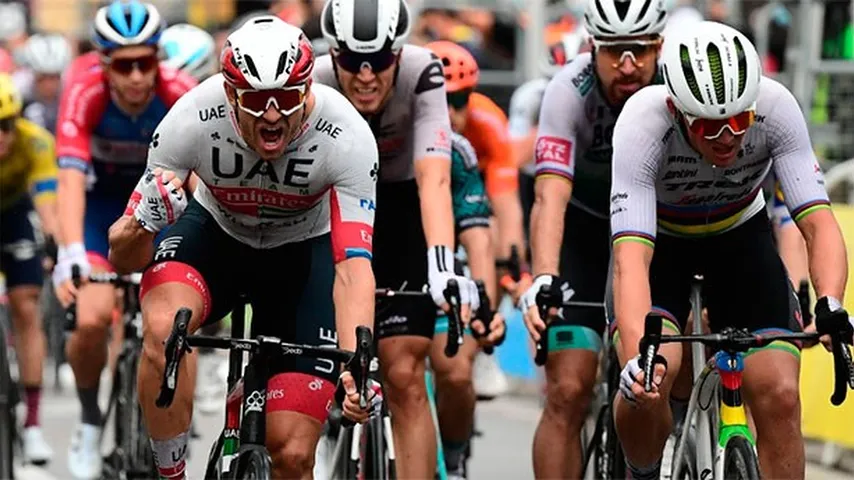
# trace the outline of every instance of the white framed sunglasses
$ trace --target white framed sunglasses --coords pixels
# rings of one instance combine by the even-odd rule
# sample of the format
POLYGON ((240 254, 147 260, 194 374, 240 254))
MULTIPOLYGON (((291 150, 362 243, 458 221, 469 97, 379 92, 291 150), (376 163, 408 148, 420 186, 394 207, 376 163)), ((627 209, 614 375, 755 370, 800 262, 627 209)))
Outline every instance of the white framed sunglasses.
POLYGON ((237 94, 237 103, 240 109, 255 117, 261 117, 272 106, 283 115, 288 116, 299 110, 304 105, 306 98, 307 84, 303 84, 291 86, 285 86, 278 89, 261 90, 241 89, 235 89, 237 94))
POLYGON ((658 48, 663 43, 661 38, 641 40, 604 40, 593 38, 593 45, 597 53, 605 57, 611 64, 614 69, 619 68, 627 57, 636 67, 641 68, 645 66, 650 55, 654 55, 658 48))

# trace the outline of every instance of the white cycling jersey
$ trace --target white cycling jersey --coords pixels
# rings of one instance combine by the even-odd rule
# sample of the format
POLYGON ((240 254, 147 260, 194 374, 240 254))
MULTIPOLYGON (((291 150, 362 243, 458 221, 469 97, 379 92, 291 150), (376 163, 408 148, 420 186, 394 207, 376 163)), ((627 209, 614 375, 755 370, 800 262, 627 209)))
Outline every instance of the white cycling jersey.
POLYGON ((652 244, 657 233, 690 237, 715 235, 735 228, 757 214, 765 214, 765 202, 761 186, 771 168, 780 183, 787 207, 796 221, 818 208, 830 206, 822 174, 814 155, 803 115, 794 97, 784 86, 772 79, 763 76, 756 106, 756 122, 746 133, 735 163, 728 167, 716 167, 702 159, 686 140, 682 129, 669 110, 666 102, 668 95, 665 86, 650 86, 633 95, 625 105, 614 130, 614 163, 611 196, 611 226, 614 243, 630 238, 652 244))
MULTIPOLYGON (((379 182, 383 183, 414 179, 414 161, 427 157, 438 157, 450 159, 451 143, 451 132, 442 65, 430 50, 416 45, 405 45, 402 50, 391 98, 382 110, 368 119, 377 141, 380 158, 379 182)), ((340 90, 331 55, 324 55, 316 59, 313 76, 316 81, 340 90)))
POLYGON ((535 149, 536 175, 556 175, 574 181, 571 203, 602 219, 608 219, 608 201, 611 181, 612 135, 615 123, 620 111, 620 107, 611 107, 603 96, 590 53, 582 53, 557 73, 547 87, 543 97, 535 149))
POLYGON ((316 100, 314 109, 304 120, 301 132, 290 144, 282 157, 273 161, 263 160, 245 143, 238 131, 234 112, 227 101, 222 74, 217 74, 182 96, 169 111, 157 128, 149 148, 148 165, 174 171, 184 180, 192 171, 201 179, 193 197, 215 218, 220 227, 232 237, 255 248, 270 248, 311 238, 331 232, 335 261, 354 256, 371 256, 378 154, 369 126, 347 100, 333 89, 315 83, 311 88, 316 100))

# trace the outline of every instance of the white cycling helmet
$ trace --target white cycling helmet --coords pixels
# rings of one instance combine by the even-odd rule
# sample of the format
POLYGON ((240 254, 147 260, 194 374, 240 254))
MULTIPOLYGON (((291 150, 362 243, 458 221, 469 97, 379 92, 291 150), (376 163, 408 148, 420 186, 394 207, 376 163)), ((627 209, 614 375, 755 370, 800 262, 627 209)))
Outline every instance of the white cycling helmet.
POLYGON ((171 26, 166 29, 161 36, 159 42, 160 50, 163 55, 165 64, 173 68, 184 71, 200 82, 214 74, 217 64, 214 38, 204 30, 193 25, 184 23, 171 26))
POLYGON ((584 23, 591 36, 598 38, 651 35, 661 33, 666 23, 667 15, 663 0, 588 0, 587 6, 584 16, 584 23))
POLYGON ((323 35, 331 48, 337 50, 346 50, 358 53, 373 53, 389 47, 393 50, 399 50, 406 41, 411 29, 412 20, 409 8, 404 0, 376 0, 369 2, 362 0, 327 0, 321 14, 320 22, 323 35))
POLYGON ((555 75, 563 66, 569 63, 578 55, 588 38, 588 34, 583 25, 578 25, 575 30, 562 36, 560 41, 552 45, 548 46, 548 55, 547 62, 542 66, 544 75, 551 77, 555 75))
POLYGON ((22 4, 16 2, 14 3, 0 3, 0 41, 7 40, 24 34, 27 30, 27 23, 25 9, 22 4))
POLYGON ((62 74, 71 62, 72 56, 71 47, 66 39, 62 35, 56 34, 37 34, 30 37, 22 48, 21 56, 23 63, 35 73, 40 74, 62 74))
POLYGON ((152 4, 140 2, 136 0, 116 0, 106 6, 101 8, 97 11, 93 25, 92 41, 97 48, 102 51, 108 51, 127 46, 147 45, 156 46, 165 24, 158 11, 152 4))
POLYGON ((762 74, 761 61, 754 46, 743 34, 731 27, 717 22, 705 21, 697 24, 690 30, 666 41, 662 53, 663 72, 666 86, 674 104, 680 110, 693 116, 712 119, 723 119, 753 108, 758 96, 760 79, 762 74))
POLYGON ((221 56, 221 71, 226 81, 232 86, 238 89, 268 90, 304 84, 310 80, 314 64, 314 55, 309 41, 301 29, 288 23, 272 15, 251 18, 228 37, 221 56))

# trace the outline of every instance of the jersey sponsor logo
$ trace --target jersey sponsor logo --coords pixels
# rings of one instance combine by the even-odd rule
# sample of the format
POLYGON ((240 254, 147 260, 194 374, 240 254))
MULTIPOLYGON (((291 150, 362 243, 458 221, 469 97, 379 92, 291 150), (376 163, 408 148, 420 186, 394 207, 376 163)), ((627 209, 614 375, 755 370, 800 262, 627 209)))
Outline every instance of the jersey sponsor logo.
POLYGON ((376 182, 378 178, 379 162, 374 162, 372 168, 369 173, 369 174, 375 183, 376 182))
MULTIPOLYGON (((763 177, 765 173, 764 169, 755 172, 737 181, 726 178, 722 178, 714 180, 695 180, 684 182, 666 183, 665 187, 667 191, 676 191, 681 190, 685 191, 700 190, 712 188, 737 188, 745 186, 763 177)), ((751 192, 754 187, 750 187, 751 192)))
POLYGON ((688 178, 692 178, 696 177, 698 173, 698 169, 684 169, 682 170, 675 170, 667 171, 664 176, 662 180, 666 180, 688 178))
POLYGON ((337 139, 339 134, 342 132, 341 128, 333 124, 327 120, 320 117, 315 125, 315 129, 321 133, 325 133, 334 139, 337 139))
POLYGON ((226 114, 225 105, 221 104, 216 107, 211 107, 206 109, 202 109, 198 111, 200 122, 206 122, 212 119, 222 119, 226 118, 226 114))
POLYGON ((740 166, 724 169, 724 175, 727 176, 735 175, 743 172, 749 169, 759 166, 765 166, 769 165, 769 158, 765 158, 740 166))
POLYGON ((233 152, 233 163, 226 168, 219 147, 213 146, 211 152, 212 170, 215 176, 224 179, 233 179, 240 178, 244 181, 252 180, 259 175, 267 177, 270 183, 296 187, 308 187, 309 183, 299 179, 307 179, 310 173, 307 167, 313 165, 314 159, 288 157, 282 178, 280 179, 275 167, 271 162, 259 158, 244 175, 244 158, 241 153, 233 152))
POLYGON ((566 166, 570 165, 571 154, 572 150, 572 145, 570 141, 556 137, 544 136, 537 139, 535 154, 536 164, 548 162, 560 163, 566 166))
POLYGON ((684 196, 674 203, 676 205, 692 205, 715 204, 731 203, 743 200, 751 194, 754 190, 751 186, 738 192, 730 193, 719 191, 708 195, 694 194, 684 196))
POLYGON ((183 236, 171 236, 163 239, 159 244, 155 253, 154 260, 157 261, 168 258, 175 258, 176 253, 183 239, 183 236))
POLYGON ((668 165, 673 163, 682 164, 697 164, 698 159, 694 157, 678 155, 672 155, 668 157, 667 162, 668 165))
POLYGON ((360 199, 360 207, 368 211, 375 211, 375 204, 373 200, 369 199, 360 199))
POLYGON ((670 137, 675 133, 675 129, 674 127, 670 127, 661 138, 661 142, 665 144, 669 141, 670 137))
POLYGON ((293 212, 301 212, 313 207, 319 202, 326 193, 326 189, 313 194, 303 195, 288 194, 255 187, 220 187, 207 185, 209 190, 222 206, 238 213, 259 217, 271 217, 292 216, 293 212))
POLYGON ((594 83, 593 72, 594 66, 592 62, 586 66, 579 74, 572 78, 571 82, 574 87, 579 90, 579 92, 582 96, 587 95, 592 88, 594 83))
POLYGON ((430 62, 420 75, 415 88, 415 94, 419 94, 442 87, 445 83, 445 80, 442 65, 436 60, 430 62))
POLYGON ((152 149, 156 149, 159 145, 160 133, 158 132, 156 133, 155 133, 150 143, 149 147, 152 149))

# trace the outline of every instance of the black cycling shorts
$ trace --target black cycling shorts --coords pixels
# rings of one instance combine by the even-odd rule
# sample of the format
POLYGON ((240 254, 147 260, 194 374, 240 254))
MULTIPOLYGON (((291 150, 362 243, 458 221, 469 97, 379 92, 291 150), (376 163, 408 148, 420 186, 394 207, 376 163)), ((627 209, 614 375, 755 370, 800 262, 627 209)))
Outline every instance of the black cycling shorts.
POLYGON ((772 226, 764 210, 733 230, 713 236, 700 238, 685 238, 659 234, 656 239, 655 250, 650 269, 650 283, 653 309, 660 312, 673 324, 670 328, 683 329, 690 312, 690 293, 693 276, 698 274, 704 277, 702 285, 704 301, 708 312, 710 328, 714 333, 725 327, 744 328, 752 332, 801 332, 802 327, 798 301, 774 244, 772 226))
MULTIPOLYGON (((268 249, 256 249, 228 235, 205 208, 194 199, 161 241, 157 243, 154 260, 143 276, 141 297, 156 285, 169 282, 180 282, 195 287, 205 299, 205 325, 217 322, 235 308, 240 295, 245 295, 252 308, 251 335, 273 335, 288 343, 337 346, 333 298, 334 266, 330 234, 268 249)), ((338 365, 329 360, 318 360, 296 357, 285 357, 269 367, 271 375, 286 372, 297 372, 329 381, 333 390, 340 371, 338 365)))
POLYGON ((30 216, 34 210, 30 197, 25 195, 19 200, 0 213, 0 267, 5 277, 5 282, 8 289, 24 285, 41 287, 43 283, 43 276, 42 257, 37 248, 35 232, 30 216))
MULTIPOLYGON (((604 301, 610 255, 609 240, 610 225, 608 219, 602 219, 570 203, 566 210, 560 261, 560 277, 568 282, 569 287, 575 291, 571 300, 600 303, 604 301)), ((564 308, 562 318, 553 320, 548 327, 548 348, 550 352, 571 349, 580 349, 598 351, 601 347, 601 339, 605 331, 606 321, 604 310, 600 308, 564 308)))
MULTIPOLYGON (((377 183, 377 197, 373 239, 373 267, 377 288, 401 289, 421 291, 427 282, 427 246, 423 230, 418 188, 415 181, 377 183)), ((436 306, 429 296, 416 299, 408 298, 388 299, 377 306, 375 326, 377 339, 403 335, 413 335, 432 339, 436 317, 436 306)))

